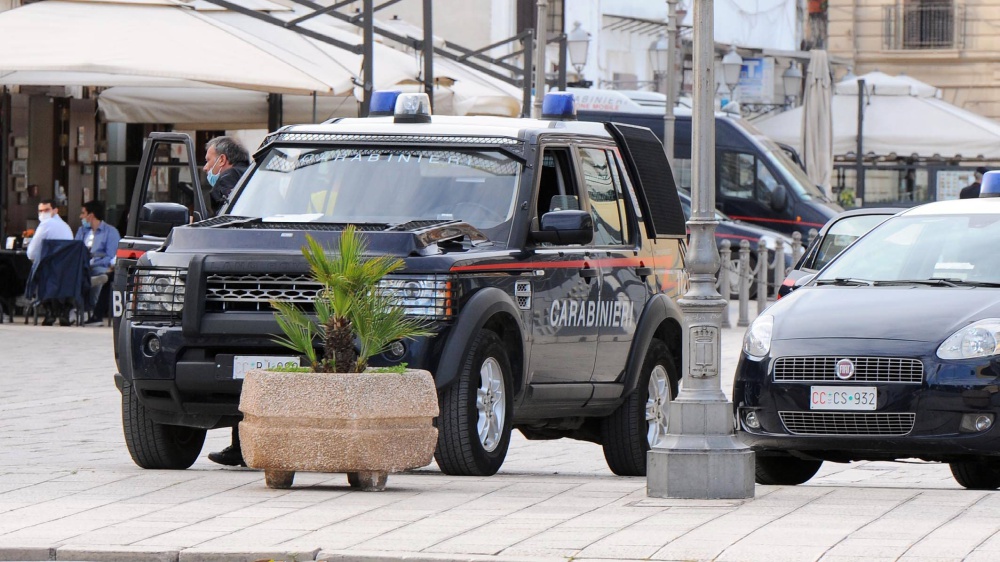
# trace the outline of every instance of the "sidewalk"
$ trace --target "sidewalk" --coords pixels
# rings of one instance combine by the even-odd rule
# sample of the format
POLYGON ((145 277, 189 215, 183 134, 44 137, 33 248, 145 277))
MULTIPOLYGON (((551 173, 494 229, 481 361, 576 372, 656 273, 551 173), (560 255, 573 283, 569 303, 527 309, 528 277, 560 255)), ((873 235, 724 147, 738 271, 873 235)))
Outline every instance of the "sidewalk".
MULTIPOLYGON (((0 324, 0 354, 6 367, 0 385, 0 560, 229 561, 281 560, 424 561, 469 560, 521 561, 610 560, 994 560, 1000 558, 1000 493, 962 490, 953 480, 947 466, 924 463, 825 464, 820 474, 806 485, 794 487, 758 486, 754 500, 671 500, 645 497, 645 479, 616 477, 607 469, 600 446, 567 440, 529 442, 516 433, 501 473, 484 479, 443 476, 434 464, 413 472, 391 475, 385 493, 352 492, 343 474, 298 473, 292 490, 268 490, 259 471, 223 468, 206 460, 205 454, 228 445, 229 430, 211 431, 201 458, 187 471, 147 471, 134 466, 125 448, 120 422, 120 396, 111 380, 114 370, 110 329, 0 324)), ((723 373, 727 395, 739 352, 743 328, 723 329, 723 373)))

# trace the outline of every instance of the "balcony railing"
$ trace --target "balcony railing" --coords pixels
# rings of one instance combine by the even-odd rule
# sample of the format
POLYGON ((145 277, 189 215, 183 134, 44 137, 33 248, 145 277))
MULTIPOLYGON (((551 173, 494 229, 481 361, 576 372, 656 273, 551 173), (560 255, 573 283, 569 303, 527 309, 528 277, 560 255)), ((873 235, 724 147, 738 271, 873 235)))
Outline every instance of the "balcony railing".
POLYGON ((966 11, 965 6, 946 0, 906 0, 905 2, 883 7, 883 49, 890 50, 965 49, 965 33, 966 11))

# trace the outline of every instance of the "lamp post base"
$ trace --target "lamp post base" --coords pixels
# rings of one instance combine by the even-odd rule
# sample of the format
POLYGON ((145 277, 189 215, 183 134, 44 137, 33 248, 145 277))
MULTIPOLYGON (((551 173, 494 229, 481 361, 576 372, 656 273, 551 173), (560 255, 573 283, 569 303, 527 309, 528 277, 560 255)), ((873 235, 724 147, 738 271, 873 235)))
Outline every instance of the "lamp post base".
POLYGON ((673 402, 670 421, 671 431, 660 444, 647 453, 647 496, 662 498, 716 499, 732 499, 753 498, 755 489, 754 475, 755 464, 753 451, 738 440, 732 432, 732 404, 724 400, 685 400, 680 398, 673 402))

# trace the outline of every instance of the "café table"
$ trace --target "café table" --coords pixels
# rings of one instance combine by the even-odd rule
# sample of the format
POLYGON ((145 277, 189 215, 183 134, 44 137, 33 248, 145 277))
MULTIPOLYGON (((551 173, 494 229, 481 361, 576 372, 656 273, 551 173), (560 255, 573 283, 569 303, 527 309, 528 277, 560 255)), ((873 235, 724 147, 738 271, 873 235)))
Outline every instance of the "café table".
POLYGON ((27 256, 27 252, 22 249, 11 250, 7 249, 0 249, 0 323, 2 323, 6 313, 13 318, 15 310, 16 298, 24 294, 26 285, 31 269, 31 263, 27 256))

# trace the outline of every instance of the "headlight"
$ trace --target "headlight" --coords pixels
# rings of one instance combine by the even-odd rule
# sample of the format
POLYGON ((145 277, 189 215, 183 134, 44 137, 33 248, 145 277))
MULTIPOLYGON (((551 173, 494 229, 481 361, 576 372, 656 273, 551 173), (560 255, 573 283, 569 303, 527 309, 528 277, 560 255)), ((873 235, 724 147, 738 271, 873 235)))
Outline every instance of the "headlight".
POLYGON ((185 284, 186 270, 181 269, 152 268, 148 269, 139 269, 134 272, 130 289, 136 314, 165 315, 178 315, 182 312, 185 293, 185 284))
POLYGON ((773 317, 770 315, 761 315, 756 318, 748 328, 744 338, 743 347, 743 351, 747 354, 749 359, 756 361, 760 361, 769 353, 772 334, 773 322, 773 317))
POLYGON ((450 317, 454 314, 454 305, 451 281, 446 279, 425 277, 412 277, 408 278, 399 278, 383 279, 379 286, 388 291, 390 295, 394 297, 397 305, 403 307, 408 315, 443 318, 450 317))
POLYGON ((992 318, 978 321, 959 330, 944 341, 937 350, 937 356, 942 359, 967 359, 992 356, 1000 353, 998 345, 1000 341, 1000 319, 992 318))

